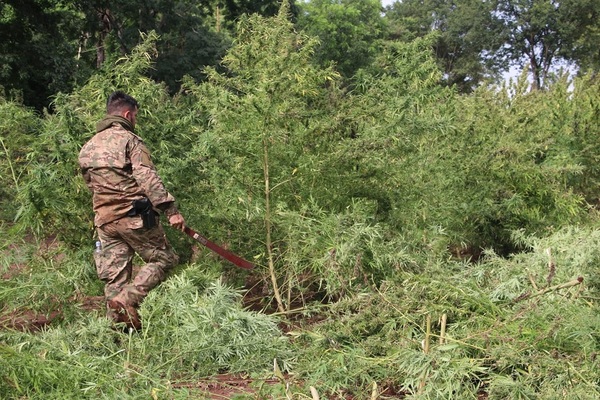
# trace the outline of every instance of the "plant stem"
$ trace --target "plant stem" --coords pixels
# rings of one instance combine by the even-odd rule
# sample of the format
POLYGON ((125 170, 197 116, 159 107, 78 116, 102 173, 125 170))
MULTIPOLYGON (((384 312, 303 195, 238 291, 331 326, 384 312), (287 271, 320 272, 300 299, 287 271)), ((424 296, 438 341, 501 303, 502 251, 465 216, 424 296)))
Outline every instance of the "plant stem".
POLYGON ((0 144, 1 144, 6 155, 7 159, 11 172, 12 178, 15 184, 15 188, 18 192, 19 188, 18 179, 17 179, 13 164, 12 163, 10 156, 10 154, 1 137, 0 139, 0 144))
POLYGON ((271 194, 269 175, 269 159, 267 139, 263 138, 263 169, 265 188, 265 216, 266 238, 266 245, 268 257, 269 272, 274 294, 279 312, 284 313, 285 311, 278 285, 273 258, 271 230, 272 231, 270 205, 270 192, 271 194))
MULTIPOLYGON (((426 320, 426 334, 423 345, 424 353, 427 354, 429 353, 430 344, 431 330, 431 316, 432 315, 428 314, 426 320)), ((421 394, 424 388, 426 383, 427 373, 424 373, 419 384, 419 389, 418 393, 421 394)))
POLYGON ((574 280, 561 284, 550 287, 545 288, 535 293, 531 294, 528 293, 518 297, 515 301, 520 301, 543 295, 548 293, 575 286, 579 285, 584 281, 583 277, 579 277, 574 280))
POLYGON ((377 400, 378 396, 379 398, 378 391, 378 386, 376 382, 374 381, 372 385, 372 387, 371 400, 377 400))
POLYGON ((313 400, 318 400, 320 399, 317 389, 312 386, 310 386, 310 390, 311 394, 313 400))
POLYGON ((430 344, 431 332, 431 315, 428 314, 426 320, 426 333, 424 347, 424 353, 427 354, 429 353, 430 344))

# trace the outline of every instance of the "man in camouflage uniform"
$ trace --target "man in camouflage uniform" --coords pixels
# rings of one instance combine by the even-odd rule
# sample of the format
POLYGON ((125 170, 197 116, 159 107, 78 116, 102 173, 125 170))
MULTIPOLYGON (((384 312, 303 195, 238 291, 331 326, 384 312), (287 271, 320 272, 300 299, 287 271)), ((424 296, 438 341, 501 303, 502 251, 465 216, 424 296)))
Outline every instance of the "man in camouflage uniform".
POLYGON ((84 179, 93 196, 94 221, 102 249, 94 255, 98 277, 105 283, 105 294, 107 305, 107 316, 117 322, 124 322, 127 327, 139 330, 141 326, 137 308, 150 291, 165 279, 168 271, 179 261, 168 241, 158 219, 158 211, 165 215, 172 226, 184 230, 184 219, 177 209, 174 198, 165 188, 151 160, 150 154, 142 139, 134 133, 138 104, 134 98, 118 90, 110 95, 107 102, 107 116, 97 124, 96 133, 82 148, 79 155, 79 162, 84 179), (146 262, 137 275, 132 278, 132 262, 135 252, 146 262), (141 215, 134 205, 147 200, 151 203, 145 214, 141 215))

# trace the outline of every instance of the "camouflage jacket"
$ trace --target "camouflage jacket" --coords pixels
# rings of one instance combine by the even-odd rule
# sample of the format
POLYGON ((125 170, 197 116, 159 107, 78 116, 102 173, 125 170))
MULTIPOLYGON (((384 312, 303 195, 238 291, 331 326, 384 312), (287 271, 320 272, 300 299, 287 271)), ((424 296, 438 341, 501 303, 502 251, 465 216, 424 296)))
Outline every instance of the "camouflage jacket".
POLYGON ((97 124, 97 132, 82 148, 79 155, 79 163, 83 177, 93 196, 93 207, 95 214, 95 226, 101 226, 107 223, 124 217, 131 208, 133 201, 147 196, 154 206, 169 215, 177 213, 174 197, 167 191, 152 162, 149 151, 141 138, 133 133, 133 129, 128 120, 118 116, 108 116, 97 124))

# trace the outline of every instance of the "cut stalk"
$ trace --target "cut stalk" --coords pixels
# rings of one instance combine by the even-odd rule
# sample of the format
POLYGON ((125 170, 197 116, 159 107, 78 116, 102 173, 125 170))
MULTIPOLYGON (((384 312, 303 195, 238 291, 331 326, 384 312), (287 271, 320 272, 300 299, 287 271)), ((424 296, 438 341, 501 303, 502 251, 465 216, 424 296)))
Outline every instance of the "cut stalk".
POLYGON ((374 380, 372 387, 371 400, 377 400, 378 396, 379 398, 378 390, 378 386, 376 382, 374 380))
POLYGON ((556 271, 556 267, 552 257, 551 249, 547 247, 546 252, 548 256, 548 267, 547 286, 550 286, 555 275, 556 271))
POLYGON ((576 286, 582 283, 583 281, 583 277, 578 277, 577 279, 561 284, 546 288, 539 291, 531 295, 530 297, 534 297, 546 294, 547 293, 552 292, 571 287, 576 286))
POLYGON ((441 318, 441 330, 439 340, 439 344, 442 345, 444 344, 445 340, 446 329, 447 319, 447 315, 448 314, 444 313, 441 318))
MULTIPOLYGON (((426 333, 423 345, 424 353, 427 354, 429 353, 430 344, 431 330, 431 315, 427 315, 426 322, 426 333)), ((426 381, 427 374, 425 372, 419 384, 419 394, 421 394, 424 388, 426 381)))
POLYGON ((311 394, 313 400, 320 400, 320 398, 317 389, 312 386, 310 386, 310 390, 311 394))

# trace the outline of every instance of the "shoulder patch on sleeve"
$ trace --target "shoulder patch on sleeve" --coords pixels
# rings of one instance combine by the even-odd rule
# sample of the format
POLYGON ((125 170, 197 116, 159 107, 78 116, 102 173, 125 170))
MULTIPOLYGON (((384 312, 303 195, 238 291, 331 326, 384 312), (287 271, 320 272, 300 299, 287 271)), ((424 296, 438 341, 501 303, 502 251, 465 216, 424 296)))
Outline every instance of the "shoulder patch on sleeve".
POLYGON ((140 164, 147 165, 145 166, 153 167, 153 164, 149 152, 148 154, 148 150, 144 148, 140 152, 140 164))
POLYGON ((143 165, 154 169, 154 165, 151 158, 149 150, 141 138, 136 135, 132 134, 135 139, 130 143, 132 143, 131 156, 131 162, 134 164, 143 165))

